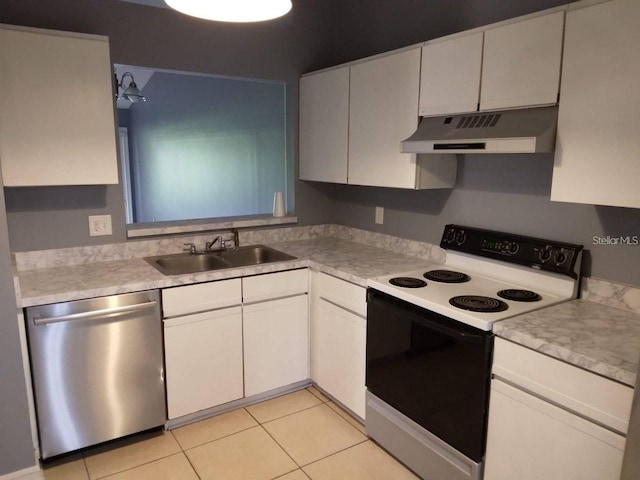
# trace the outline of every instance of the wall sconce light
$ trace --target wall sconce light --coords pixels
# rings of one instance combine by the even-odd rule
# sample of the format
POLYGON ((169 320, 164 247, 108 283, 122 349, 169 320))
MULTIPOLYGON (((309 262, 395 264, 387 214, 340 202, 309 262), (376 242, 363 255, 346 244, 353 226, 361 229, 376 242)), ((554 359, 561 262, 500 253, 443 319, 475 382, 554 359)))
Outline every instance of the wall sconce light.
POLYGON ((118 99, 123 98, 133 103, 146 102, 146 99, 135 83, 133 75, 129 72, 125 72, 122 76, 121 80, 119 82, 116 73, 115 77, 117 88, 116 98, 118 99), (126 88, 124 84, 127 76, 131 78, 126 88), (119 92, 121 89, 125 90, 121 93, 119 92))

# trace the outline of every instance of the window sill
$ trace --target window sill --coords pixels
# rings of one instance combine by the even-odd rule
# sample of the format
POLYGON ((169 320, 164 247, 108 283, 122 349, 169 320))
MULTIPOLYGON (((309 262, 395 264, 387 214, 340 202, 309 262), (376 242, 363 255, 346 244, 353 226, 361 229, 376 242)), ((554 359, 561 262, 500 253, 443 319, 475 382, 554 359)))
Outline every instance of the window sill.
POLYGON ((144 224, 136 226, 131 225, 127 227, 127 238, 136 238, 165 235, 210 231, 263 226, 290 224, 296 224, 298 220, 296 216, 275 217, 268 215, 260 215, 262 216, 236 217, 221 219, 210 219, 204 220, 198 223, 178 224, 175 222, 167 222, 164 224, 144 224))

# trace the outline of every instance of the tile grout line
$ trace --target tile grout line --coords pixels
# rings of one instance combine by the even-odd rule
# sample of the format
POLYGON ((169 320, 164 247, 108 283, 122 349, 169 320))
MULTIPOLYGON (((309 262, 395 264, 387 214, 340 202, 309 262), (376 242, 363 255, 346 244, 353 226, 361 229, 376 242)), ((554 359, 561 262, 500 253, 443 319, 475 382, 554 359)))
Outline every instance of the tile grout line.
POLYGON ((367 437, 365 440, 361 441, 349 446, 330 454, 318 459, 308 463, 300 467, 302 469, 313 464, 329 458, 350 449, 367 442, 371 440, 367 437))
MULTIPOLYGON (((301 469, 301 467, 289 453, 271 434, 263 425, 258 422, 260 427, 278 446, 291 460, 296 466, 296 471, 297 469, 301 469)), ((254 420, 258 421, 251 413, 247 411, 247 412, 254 420)), ((283 475, 293 472, 294 470, 292 470, 292 471, 284 473, 283 475)))
POLYGON ((317 386, 316 388, 313 384, 311 387, 306 387, 305 390, 306 390, 323 403, 327 403, 331 401, 331 399, 325 395, 323 395, 318 389, 318 393, 323 396, 326 400, 323 400, 320 396, 316 394, 311 390, 309 389, 312 388, 312 387, 317 390, 317 386))
POLYGON ((310 410, 310 409, 318 407, 322 405, 327 405, 324 403, 318 403, 320 404, 313 405, 291 413, 288 413, 279 417, 267 420, 263 422, 258 421, 252 414, 251 416, 259 423, 257 424, 262 425, 268 423, 288 417, 304 411, 310 410))
POLYGON ((200 447, 214 442, 246 431, 261 425, 258 422, 257 424, 237 431, 220 437, 215 439, 206 441, 203 443, 184 449, 180 443, 181 442, 177 442, 181 449, 186 455, 187 450, 192 450, 200 447))
POLYGON ((110 477, 121 474, 128 471, 165 459, 179 454, 185 454, 181 451, 179 452, 175 452, 171 454, 160 457, 153 460, 144 462, 137 465, 102 476, 92 478, 89 476, 90 480, 100 480, 107 479, 110 477))
POLYGON ((198 480, 202 480, 197 470, 191 461, 182 445, 174 433, 173 430, 168 430, 171 434, 176 442, 180 448, 182 453, 186 459, 198 479, 198 480))

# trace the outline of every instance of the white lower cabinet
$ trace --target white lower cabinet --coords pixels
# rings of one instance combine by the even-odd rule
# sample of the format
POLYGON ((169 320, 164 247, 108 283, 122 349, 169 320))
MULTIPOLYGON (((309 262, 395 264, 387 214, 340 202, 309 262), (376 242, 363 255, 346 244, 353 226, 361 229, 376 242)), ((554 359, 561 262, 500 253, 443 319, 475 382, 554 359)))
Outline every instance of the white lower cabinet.
POLYGON ((505 340, 496 337, 493 363, 484 480, 618 480, 620 475, 633 393, 633 389, 505 340))
POLYGON ((306 293, 292 297, 262 302, 243 306, 244 371, 245 396, 250 396, 301 381, 309 379, 308 316, 308 299, 306 293))
POLYGON ((491 404, 488 430, 489 434, 484 480, 618 480, 620 475, 625 442, 625 438, 543 400, 494 379, 491 390, 491 404))
POLYGON ((164 320, 167 398, 169 419, 175 418, 219 405, 243 397, 243 356, 242 333, 242 311, 240 306, 164 320))
POLYGON ((312 272, 311 345, 311 378, 316 384, 364 420, 365 414, 366 314, 366 304, 365 289, 322 273, 312 272))

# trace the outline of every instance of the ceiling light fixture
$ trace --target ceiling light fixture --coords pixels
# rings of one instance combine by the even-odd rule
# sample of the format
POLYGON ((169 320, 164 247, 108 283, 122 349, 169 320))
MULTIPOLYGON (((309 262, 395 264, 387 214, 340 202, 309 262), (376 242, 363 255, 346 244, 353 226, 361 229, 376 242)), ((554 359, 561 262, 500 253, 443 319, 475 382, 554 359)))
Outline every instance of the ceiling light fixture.
POLYGON ((200 0, 165 0, 165 3, 170 7, 185 14, 196 17, 212 20, 228 22, 258 22, 277 18, 282 16, 289 12, 292 7, 291 0, 210 0, 206 1, 200 0))
POLYGON ((133 75, 129 72, 125 72, 122 76, 121 80, 118 83, 117 74, 116 77, 117 92, 116 96, 118 99, 123 98, 133 103, 146 102, 146 97, 142 93, 135 83, 133 75), (127 87, 125 88, 124 84, 126 76, 130 76, 130 81, 127 87), (120 89, 125 89, 121 94, 120 89))

